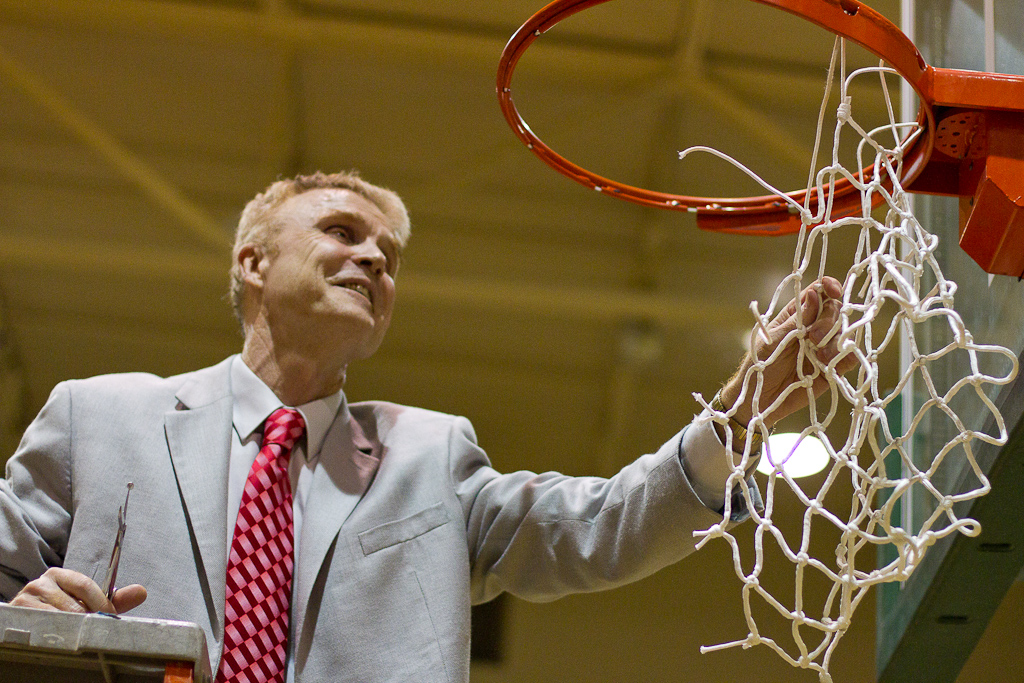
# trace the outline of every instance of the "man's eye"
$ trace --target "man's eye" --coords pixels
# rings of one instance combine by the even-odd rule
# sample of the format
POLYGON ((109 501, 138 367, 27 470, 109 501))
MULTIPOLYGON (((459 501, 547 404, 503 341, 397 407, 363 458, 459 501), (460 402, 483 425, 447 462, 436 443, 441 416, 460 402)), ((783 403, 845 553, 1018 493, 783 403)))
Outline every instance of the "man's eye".
POLYGON ((325 232, 335 238, 347 243, 351 242, 352 237, 352 233, 351 229, 344 226, 331 226, 325 232))

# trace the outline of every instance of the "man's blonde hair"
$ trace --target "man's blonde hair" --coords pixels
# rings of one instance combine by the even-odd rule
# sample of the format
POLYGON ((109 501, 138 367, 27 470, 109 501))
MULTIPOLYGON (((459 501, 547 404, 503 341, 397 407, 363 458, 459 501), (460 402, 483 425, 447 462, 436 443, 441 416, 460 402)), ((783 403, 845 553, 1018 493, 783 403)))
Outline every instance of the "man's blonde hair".
POLYGON ((292 197, 310 190, 330 188, 350 190, 362 196, 374 204, 386 217, 399 248, 404 248, 411 233, 410 221, 406 207, 400 197, 392 191, 369 183, 360 178, 357 171, 351 171, 326 174, 319 172, 309 175, 300 175, 293 178, 276 181, 251 200, 243 209, 236 232, 232 256, 229 295, 234 312, 240 323, 243 323, 242 303, 244 290, 242 271, 237 257, 242 247, 247 244, 257 244, 269 250, 280 227, 274 219, 274 213, 279 206, 292 197))

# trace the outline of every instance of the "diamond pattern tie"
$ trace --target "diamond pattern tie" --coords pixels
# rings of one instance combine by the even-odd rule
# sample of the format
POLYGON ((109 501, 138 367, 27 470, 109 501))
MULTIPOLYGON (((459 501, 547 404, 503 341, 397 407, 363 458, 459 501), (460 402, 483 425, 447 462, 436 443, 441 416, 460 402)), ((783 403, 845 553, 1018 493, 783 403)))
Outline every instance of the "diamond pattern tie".
POLYGON ((302 416, 294 409, 280 408, 270 415, 265 424, 261 449, 251 468, 243 493, 227 567, 224 647, 216 683, 284 683, 293 563, 293 518, 291 486, 288 475, 288 463, 294 443, 306 432, 302 416))

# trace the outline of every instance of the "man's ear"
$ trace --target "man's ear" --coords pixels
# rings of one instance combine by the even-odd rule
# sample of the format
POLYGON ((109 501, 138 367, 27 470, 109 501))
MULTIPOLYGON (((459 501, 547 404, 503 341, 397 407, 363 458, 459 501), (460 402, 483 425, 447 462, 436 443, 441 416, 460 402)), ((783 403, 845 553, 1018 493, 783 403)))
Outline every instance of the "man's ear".
POLYGON ((253 243, 249 243, 242 246, 239 250, 237 256, 237 261, 241 270, 243 281, 251 287, 257 288, 261 288, 263 284, 263 262, 266 257, 265 252, 260 245, 253 243))

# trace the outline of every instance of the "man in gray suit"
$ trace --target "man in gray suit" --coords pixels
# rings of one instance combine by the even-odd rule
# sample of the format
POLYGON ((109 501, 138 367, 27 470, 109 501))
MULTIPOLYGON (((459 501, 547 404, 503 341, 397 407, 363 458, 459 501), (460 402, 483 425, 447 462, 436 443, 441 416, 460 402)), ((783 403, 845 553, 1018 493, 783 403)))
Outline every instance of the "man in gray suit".
MULTIPOLYGON (((375 353, 388 327, 395 298, 394 279, 411 229, 400 198, 351 174, 317 175, 276 182, 247 206, 239 222, 231 271, 232 297, 245 334, 242 353, 210 368, 166 379, 143 374, 114 375, 60 383, 25 435, 0 484, 0 598, 22 606, 71 611, 113 611, 192 621, 205 628, 215 671, 222 653, 233 538, 268 416, 283 406, 297 408, 305 428, 285 465, 291 500, 285 633, 280 665, 269 680, 312 681, 468 680, 470 607, 506 591, 534 601, 627 584, 678 560, 694 549, 693 533, 720 520, 729 468, 722 427, 697 422, 608 480, 522 472, 500 474, 491 468, 466 419, 383 402, 348 404, 342 391, 347 365, 375 353), (94 581, 105 569, 126 482, 133 482, 132 517, 118 575, 127 583, 110 601, 94 581)), ((777 317, 753 354, 766 359, 801 315, 813 340, 820 341, 836 319, 839 282, 828 278, 777 317)), ((778 354, 765 373, 762 405, 796 381, 796 344, 778 354)), ((737 403, 749 355, 719 395, 725 407, 737 403)), ((800 406, 802 390, 770 417, 772 423, 800 406)), ((751 407, 740 404, 733 436, 741 435, 751 407)), ((827 362, 837 350, 825 344, 817 353, 827 362)))

